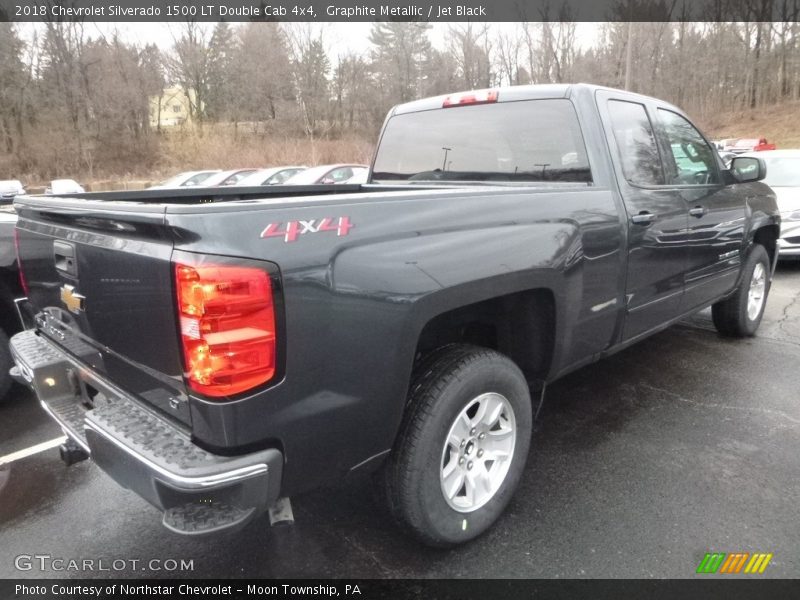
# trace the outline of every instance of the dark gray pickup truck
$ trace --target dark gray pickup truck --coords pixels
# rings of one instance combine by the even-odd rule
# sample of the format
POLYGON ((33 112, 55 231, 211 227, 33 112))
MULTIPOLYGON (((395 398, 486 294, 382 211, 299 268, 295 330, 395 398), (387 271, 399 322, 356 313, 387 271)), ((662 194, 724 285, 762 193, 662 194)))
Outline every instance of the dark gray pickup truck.
POLYGON ((585 84, 500 88, 426 99, 398 106, 386 118, 367 185, 305 186, 86 194, 72 197, 17 197, 20 262, 29 294, 23 310, 26 330, 11 339, 15 378, 28 383, 72 441, 62 450, 69 461, 89 454, 101 469, 163 511, 163 524, 178 533, 199 534, 240 526, 285 498, 353 474, 374 472, 393 515, 426 544, 445 546, 467 541, 485 531, 503 511, 523 474, 532 432, 532 393, 538 399, 547 382, 619 350, 709 305, 721 335, 752 336, 761 320, 776 259, 780 220, 773 192, 763 184, 764 161, 737 157, 727 171, 714 149, 679 109, 655 99, 585 84))

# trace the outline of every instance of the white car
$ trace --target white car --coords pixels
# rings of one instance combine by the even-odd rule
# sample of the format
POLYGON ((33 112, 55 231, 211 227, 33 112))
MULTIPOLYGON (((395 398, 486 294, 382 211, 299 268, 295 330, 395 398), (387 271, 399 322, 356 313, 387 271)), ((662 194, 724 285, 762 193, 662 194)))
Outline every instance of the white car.
POLYGON ((770 186, 776 193, 778 206, 781 213, 781 236, 778 242, 780 258, 800 258, 800 149, 782 149, 762 151, 744 154, 743 156, 756 157, 764 160, 767 167, 766 178, 762 181, 770 186))
POLYGON ((19 180, 0 180, 0 202, 11 202, 16 195, 25 194, 25 188, 19 180))
POLYGON ((365 165, 351 164, 332 164, 330 165, 323 165, 310 168, 286 180, 285 184, 298 185, 331 184, 337 184, 348 183, 351 178, 356 174, 358 169, 369 169, 365 165))
POLYGON ((354 173, 352 177, 345 182, 351 184, 363 184, 367 183, 369 173, 369 169, 366 167, 358 167, 353 169, 354 173))
POLYGON ((218 168, 216 170, 209 170, 191 171, 183 172, 168 179, 156 185, 148 187, 148 189, 171 189, 185 187, 197 187, 213 174, 222 172, 218 168))
POLYGON ((257 170, 253 168, 246 168, 244 169, 239 169, 220 171, 211 175, 200 182, 199 187, 214 187, 234 185, 257 170))
POLYGON ((60 195, 80 193, 85 193, 85 189, 79 183, 72 179, 57 179, 51 181, 50 185, 45 190, 45 194, 50 195, 60 195))
POLYGON ((257 170, 236 182, 235 186, 248 186, 250 187, 282 184, 291 177, 307 169, 307 166, 284 166, 282 167, 276 167, 257 170))

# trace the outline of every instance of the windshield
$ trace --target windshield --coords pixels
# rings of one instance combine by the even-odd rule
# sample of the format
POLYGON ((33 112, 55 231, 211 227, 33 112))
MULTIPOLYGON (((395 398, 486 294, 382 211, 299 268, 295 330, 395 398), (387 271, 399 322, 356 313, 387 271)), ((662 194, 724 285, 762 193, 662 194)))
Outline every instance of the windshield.
POLYGON ((570 101, 565 99, 545 99, 458 107, 403 114, 392 117, 387 124, 376 157, 372 180, 386 182, 402 180, 413 181, 547 182, 592 182, 590 167, 576 114, 570 101))
POLYGON ((767 167, 766 177, 763 181, 768 185, 776 187, 800 187, 800 157, 770 157, 765 160, 767 167))

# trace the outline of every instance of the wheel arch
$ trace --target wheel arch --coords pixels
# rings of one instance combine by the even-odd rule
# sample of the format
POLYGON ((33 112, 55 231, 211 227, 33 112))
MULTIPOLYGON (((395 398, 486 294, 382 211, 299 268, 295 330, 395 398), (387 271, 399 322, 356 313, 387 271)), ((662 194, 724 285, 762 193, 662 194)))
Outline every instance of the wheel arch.
POLYGON ((776 224, 765 224, 754 230, 753 235, 753 243, 761 245, 765 248, 770 258, 770 264, 773 271, 777 263, 778 255, 777 241, 780 236, 780 226, 776 224))
POLYGON ((444 345, 458 343, 475 345, 495 350, 507 356, 522 370, 529 382, 546 379, 553 366, 557 350, 556 345, 559 315, 556 309, 558 292, 550 285, 513 290, 506 290, 488 297, 480 298, 459 295, 461 301, 431 312, 423 320, 415 341, 414 366, 429 353, 444 345))

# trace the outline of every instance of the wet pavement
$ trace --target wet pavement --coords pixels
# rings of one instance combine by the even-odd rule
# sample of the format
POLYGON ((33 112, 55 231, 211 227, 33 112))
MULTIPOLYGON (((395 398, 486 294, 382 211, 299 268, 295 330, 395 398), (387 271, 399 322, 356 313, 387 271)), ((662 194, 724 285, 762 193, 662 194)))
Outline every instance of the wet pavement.
MULTIPOLYGON (((705 552, 771 552, 774 556, 763 577, 799 577, 800 568, 800 263, 779 266, 758 337, 734 341, 717 336, 707 311, 614 356, 570 375, 549 387, 521 487, 503 517, 486 535, 466 546, 448 551, 429 550, 403 535, 373 497, 368 481, 322 490, 292 499, 296 521, 292 527, 271 528, 263 517, 239 533, 191 540, 168 532, 160 525, 160 514, 135 495, 122 489, 88 461, 66 468, 53 448, 0 468, 0 577, 161 576, 216 577, 634 577, 692 577, 705 552), (93 571, 39 569, 42 560, 26 560, 25 555, 45 555, 55 559, 94 559, 93 571), (191 561, 191 569, 173 570, 181 560, 191 561)), ((61 435, 27 392, 18 389, 0 408, 0 457, 61 435)))

